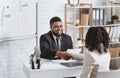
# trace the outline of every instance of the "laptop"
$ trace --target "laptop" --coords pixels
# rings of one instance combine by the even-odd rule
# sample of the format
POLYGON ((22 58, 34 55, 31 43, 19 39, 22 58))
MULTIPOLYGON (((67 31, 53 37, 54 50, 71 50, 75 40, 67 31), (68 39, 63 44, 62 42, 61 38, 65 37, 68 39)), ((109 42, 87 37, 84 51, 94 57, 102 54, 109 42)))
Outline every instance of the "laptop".
POLYGON ((68 62, 61 63, 59 64, 63 65, 67 67, 70 67, 81 66, 83 65, 83 61, 78 61, 74 62, 68 62))

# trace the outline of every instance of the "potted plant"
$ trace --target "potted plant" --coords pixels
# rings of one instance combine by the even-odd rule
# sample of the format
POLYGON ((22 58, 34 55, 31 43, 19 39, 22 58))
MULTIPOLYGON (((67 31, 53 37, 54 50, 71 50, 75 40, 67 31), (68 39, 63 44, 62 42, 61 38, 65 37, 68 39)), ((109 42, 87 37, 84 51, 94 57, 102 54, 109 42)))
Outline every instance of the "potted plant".
POLYGON ((113 15, 111 18, 112 22, 115 23, 116 23, 119 18, 117 15, 113 15))
POLYGON ((81 45, 82 43, 82 41, 80 37, 78 38, 77 39, 77 45, 81 45))

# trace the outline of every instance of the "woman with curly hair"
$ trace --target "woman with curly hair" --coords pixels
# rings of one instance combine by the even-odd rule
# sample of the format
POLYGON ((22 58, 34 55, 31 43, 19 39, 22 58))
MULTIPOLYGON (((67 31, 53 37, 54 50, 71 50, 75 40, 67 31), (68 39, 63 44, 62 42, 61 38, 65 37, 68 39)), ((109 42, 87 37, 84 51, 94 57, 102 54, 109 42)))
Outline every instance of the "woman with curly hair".
POLYGON ((86 35, 85 44, 85 49, 83 55, 81 54, 78 55, 78 54, 71 53, 71 57, 72 55, 73 59, 80 60, 84 60, 84 63, 82 72, 80 76, 80 78, 90 78, 90 76, 92 69, 96 64, 99 65, 98 70, 99 71, 109 71, 110 59, 110 53, 108 48, 109 46, 109 36, 106 30, 102 27, 92 27, 88 29, 88 31, 86 35))

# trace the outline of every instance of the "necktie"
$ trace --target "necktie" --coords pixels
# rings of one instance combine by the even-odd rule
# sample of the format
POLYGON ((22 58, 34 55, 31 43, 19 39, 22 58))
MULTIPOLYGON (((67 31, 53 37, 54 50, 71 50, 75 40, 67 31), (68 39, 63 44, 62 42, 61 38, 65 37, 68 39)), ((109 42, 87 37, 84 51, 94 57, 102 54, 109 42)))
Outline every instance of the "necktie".
POLYGON ((59 52, 59 38, 56 38, 56 48, 59 52))

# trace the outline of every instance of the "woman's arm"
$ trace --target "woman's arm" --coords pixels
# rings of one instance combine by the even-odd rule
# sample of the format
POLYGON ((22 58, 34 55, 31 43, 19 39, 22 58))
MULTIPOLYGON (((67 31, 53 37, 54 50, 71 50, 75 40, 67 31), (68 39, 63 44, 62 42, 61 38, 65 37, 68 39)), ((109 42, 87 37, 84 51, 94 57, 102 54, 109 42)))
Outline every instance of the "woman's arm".
POLYGON ((84 54, 80 54, 79 52, 79 54, 75 53, 71 53, 71 55, 74 61, 75 60, 83 61, 84 57, 84 54))

